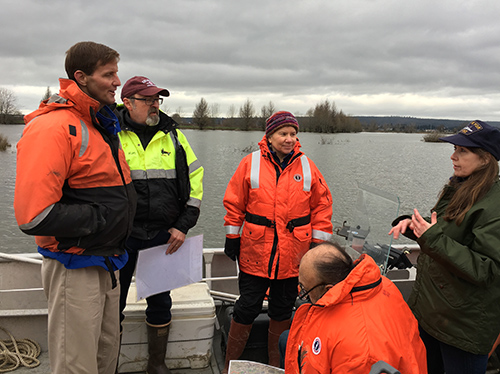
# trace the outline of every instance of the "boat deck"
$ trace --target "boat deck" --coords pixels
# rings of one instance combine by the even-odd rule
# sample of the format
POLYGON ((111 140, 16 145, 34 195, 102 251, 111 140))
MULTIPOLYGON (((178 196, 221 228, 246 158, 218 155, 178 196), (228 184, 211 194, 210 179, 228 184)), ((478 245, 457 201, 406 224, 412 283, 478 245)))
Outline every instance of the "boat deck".
MULTIPOLYGON (((39 337, 46 336, 46 322, 40 323, 38 314, 46 315, 46 301, 40 288, 40 278, 39 264, 26 262, 0 260, 0 292, 3 296, 2 301, 3 307, 7 309, 4 313, 8 314, 8 296, 15 296, 12 291, 16 291, 15 297, 10 297, 17 303, 22 304, 22 300, 26 299, 33 308, 33 316, 27 319, 21 316, 23 322, 18 324, 19 334, 14 336, 35 338, 25 333, 24 329, 33 333, 37 332, 39 337), (14 281, 22 281, 23 285, 13 284, 14 281), (39 326, 45 326, 44 330, 39 326), (37 306, 38 302, 42 306, 37 306), (20 297, 25 293, 24 297, 20 297)), ((207 282, 212 294, 217 296, 218 301, 215 305, 215 326, 213 334, 213 339, 209 352, 211 353, 207 367, 198 369, 191 368, 171 369, 172 374, 220 374, 224 364, 223 347, 222 349, 223 330, 228 328, 227 324, 226 307, 233 304, 230 296, 237 292, 236 282, 221 282, 221 280, 231 280, 234 276, 233 262, 229 260, 224 256, 213 256, 213 254, 224 253, 218 249, 214 251, 209 251, 210 264, 217 270, 212 273, 210 268, 206 269, 207 282)), ((415 268, 407 270, 390 272, 390 276, 405 297, 409 295, 414 277, 415 268)), ((32 368, 19 367, 11 373, 20 374, 51 374, 47 350, 45 349, 39 357, 41 363, 38 367, 32 368)), ((262 355, 267 356, 266 349, 259 348, 245 349, 242 359, 264 362, 262 355)), ((500 373, 500 359, 495 355, 490 359, 487 374, 500 373)), ((12 309, 28 308, 22 305, 12 309)), ((36 257, 35 254, 27 257, 36 257)), ((143 319, 139 324, 143 325, 143 319)), ((176 344, 174 341, 169 344, 176 344)), ((0 339, 4 339, 3 334, 0 339)), ((139 371, 135 373, 145 373, 139 371)))
MULTIPOLYGON (((221 334, 220 330, 216 330, 214 337, 211 360, 208 367, 200 369, 192 369, 188 368, 182 369, 172 369, 171 374, 220 374, 224 364, 224 359, 222 355, 221 342, 221 334)), ((11 373, 20 374, 51 374, 48 353, 45 351, 37 358, 41 361, 40 365, 34 368, 20 367, 13 371, 11 373)), ((142 373, 146 373, 144 372, 137 372, 137 374, 142 373)))

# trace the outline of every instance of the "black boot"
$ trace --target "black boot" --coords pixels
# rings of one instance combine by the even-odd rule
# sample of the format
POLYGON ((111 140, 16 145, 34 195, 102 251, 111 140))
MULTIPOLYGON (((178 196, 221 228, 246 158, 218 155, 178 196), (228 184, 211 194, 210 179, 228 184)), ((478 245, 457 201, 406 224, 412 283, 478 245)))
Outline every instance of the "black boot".
POLYGON ((166 367, 165 360, 166 352, 170 327, 170 323, 163 325, 151 325, 146 322, 147 326, 148 340, 148 363, 146 371, 147 374, 171 374, 170 370, 166 367))

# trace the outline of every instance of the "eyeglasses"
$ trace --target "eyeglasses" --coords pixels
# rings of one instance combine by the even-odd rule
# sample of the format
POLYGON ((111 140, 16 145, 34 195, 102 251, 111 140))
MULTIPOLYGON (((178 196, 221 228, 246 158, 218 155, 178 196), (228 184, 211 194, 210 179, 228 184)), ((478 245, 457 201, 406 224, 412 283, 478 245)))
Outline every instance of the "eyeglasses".
POLYGON ((298 283, 299 289, 299 293, 298 295, 299 299, 311 302, 309 295, 310 293, 311 292, 318 287, 328 285, 325 283, 321 283, 313 287, 309 290, 307 290, 300 282, 298 283))
POLYGON ((146 105, 151 106, 157 103, 160 105, 163 103, 163 98, 143 98, 131 97, 128 99, 133 100, 135 100, 144 101, 146 105))

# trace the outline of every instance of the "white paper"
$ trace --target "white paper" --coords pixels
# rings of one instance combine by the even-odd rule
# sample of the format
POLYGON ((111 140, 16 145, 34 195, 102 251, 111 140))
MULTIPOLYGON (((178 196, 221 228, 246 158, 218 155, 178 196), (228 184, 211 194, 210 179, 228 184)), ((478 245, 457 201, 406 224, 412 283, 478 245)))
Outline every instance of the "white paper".
POLYGON ((150 248, 139 251, 135 278, 138 300, 143 299, 156 294, 201 281, 202 277, 203 235, 199 235, 193 237, 187 238, 183 244, 175 253, 167 255, 165 253, 169 245, 164 245, 150 248))

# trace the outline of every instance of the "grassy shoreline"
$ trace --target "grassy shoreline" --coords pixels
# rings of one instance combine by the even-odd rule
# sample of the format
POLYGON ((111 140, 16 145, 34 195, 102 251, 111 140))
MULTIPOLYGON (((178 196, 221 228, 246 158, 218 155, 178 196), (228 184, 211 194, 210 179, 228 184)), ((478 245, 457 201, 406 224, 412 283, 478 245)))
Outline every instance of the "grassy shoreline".
POLYGON ((0 133, 0 151, 6 151, 7 149, 7 148, 11 147, 11 145, 8 141, 7 137, 0 133))
POLYGON ((423 136, 422 140, 425 142, 442 142, 439 138, 446 136, 447 135, 439 132, 431 132, 433 133, 429 133, 423 136))

